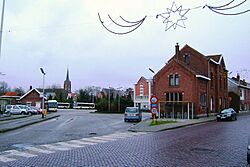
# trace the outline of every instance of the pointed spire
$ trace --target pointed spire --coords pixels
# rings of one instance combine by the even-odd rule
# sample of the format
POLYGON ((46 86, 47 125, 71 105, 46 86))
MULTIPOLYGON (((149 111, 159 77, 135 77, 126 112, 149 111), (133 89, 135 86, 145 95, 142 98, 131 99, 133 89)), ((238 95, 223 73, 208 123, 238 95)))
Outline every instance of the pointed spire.
POLYGON ((69 81, 69 71, 67 67, 66 81, 69 81))

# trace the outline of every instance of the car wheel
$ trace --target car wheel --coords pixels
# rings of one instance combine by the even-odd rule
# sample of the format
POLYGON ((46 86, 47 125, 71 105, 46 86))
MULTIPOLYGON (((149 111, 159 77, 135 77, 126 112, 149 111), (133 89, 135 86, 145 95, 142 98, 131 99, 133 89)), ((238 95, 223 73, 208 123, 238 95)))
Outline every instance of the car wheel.
POLYGON ((32 113, 30 112, 28 112, 28 115, 32 115, 32 113))
POLYGON ((124 119, 124 122, 127 122, 127 119, 124 119))
POLYGON ((25 115, 25 112, 21 112, 22 115, 25 115))

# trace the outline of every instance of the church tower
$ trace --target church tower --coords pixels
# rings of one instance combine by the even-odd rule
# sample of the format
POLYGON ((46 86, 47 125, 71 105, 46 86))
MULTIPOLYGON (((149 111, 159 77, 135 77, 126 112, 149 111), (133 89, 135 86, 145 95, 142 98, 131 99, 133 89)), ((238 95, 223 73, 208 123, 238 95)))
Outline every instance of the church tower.
POLYGON ((64 82, 64 90, 65 90, 69 93, 71 93, 71 81, 69 79, 69 71, 67 68, 66 80, 64 82))

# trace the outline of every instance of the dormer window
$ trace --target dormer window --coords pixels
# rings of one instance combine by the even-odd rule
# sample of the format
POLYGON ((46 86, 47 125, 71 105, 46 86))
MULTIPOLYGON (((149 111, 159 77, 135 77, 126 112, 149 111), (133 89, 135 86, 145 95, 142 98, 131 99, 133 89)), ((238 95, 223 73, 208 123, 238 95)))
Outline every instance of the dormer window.
POLYGON ((184 57, 184 62, 187 64, 189 64, 189 60, 190 56, 188 53, 185 53, 183 57, 184 57))

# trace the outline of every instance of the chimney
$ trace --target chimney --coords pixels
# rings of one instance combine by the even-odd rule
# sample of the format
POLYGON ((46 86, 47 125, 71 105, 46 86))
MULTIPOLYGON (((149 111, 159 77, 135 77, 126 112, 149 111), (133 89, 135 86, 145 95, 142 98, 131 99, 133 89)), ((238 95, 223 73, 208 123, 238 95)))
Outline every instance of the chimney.
POLYGON ((176 43, 175 48, 175 56, 178 56, 179 54, 179 47, 178 43, 176 43))
POLYGON ((29 90, 32 90, 32 86, 31 84, 29 90))
POLYGON ((238 72, 237 75, 237 81, 240 81, 240 76, 238 72))

